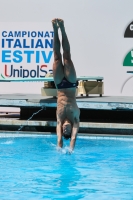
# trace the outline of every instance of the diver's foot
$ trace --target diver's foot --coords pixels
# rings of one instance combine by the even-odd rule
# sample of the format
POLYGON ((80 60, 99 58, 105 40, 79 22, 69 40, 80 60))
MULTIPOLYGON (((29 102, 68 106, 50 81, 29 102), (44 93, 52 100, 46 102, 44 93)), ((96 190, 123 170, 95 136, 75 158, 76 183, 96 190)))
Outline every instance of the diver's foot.
POLYGON ((58 27, 57 19, 56 18, 52 20, 52 25, 54 30, 58 30, 59 26, 58 27))
POLYGON ((63 20, 58 18, 57 21, 58 24, 61 30, 65 29, 64 28, 64 21, 63 20))

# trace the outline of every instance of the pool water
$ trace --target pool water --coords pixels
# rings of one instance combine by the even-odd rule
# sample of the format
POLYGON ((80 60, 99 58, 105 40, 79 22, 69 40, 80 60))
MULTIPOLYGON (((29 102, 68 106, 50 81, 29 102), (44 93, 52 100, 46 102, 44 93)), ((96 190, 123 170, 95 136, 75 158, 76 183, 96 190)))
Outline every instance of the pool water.
POLYGON ((68 154, 68 149, 69 141, 64 141, 64 146, 62 150, 58 150, 56 146, 56 135, 43 135, 41 136, 31 135, 6 136, 1 134, 0 137, 0 200, 39 200, 43 199, 48 200, 72 200, 76 200, 80 199, 85 200, 93 200, 97 199, 100 200, 124 199, 126 200, 133 199, 133 138, 101 137, 78 137, 77 140, 75 149, 72 155, 68 154))

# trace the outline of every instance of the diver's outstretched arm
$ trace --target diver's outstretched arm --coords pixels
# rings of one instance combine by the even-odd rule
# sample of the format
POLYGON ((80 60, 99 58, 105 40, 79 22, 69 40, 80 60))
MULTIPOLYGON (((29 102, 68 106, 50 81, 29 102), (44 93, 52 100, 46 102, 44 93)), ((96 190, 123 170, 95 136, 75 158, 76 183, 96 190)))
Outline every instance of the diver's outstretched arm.
POLYGON ((57 131, 57 146, 62 148, 63 146, 62 132, 62 128, 61 124, 57 119, 56 133, 57 131))
POLYGON ((74 124, 72 130, 72 132, 70 144, 70 150, 73 151, 75 146, 76 139, 79 128, 79 122, 75 123, 74 124))

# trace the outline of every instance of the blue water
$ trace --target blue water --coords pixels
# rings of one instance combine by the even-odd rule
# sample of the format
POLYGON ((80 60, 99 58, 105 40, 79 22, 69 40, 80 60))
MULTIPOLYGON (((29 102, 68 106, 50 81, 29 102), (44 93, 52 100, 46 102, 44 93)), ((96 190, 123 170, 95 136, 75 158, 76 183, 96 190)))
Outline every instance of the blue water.
POLYGON ((68 146, 69 142, 65 141, 64 148, 59 151, 56 147, 56 136, 31 136, 24 137, 20 135, 19 137, 6 137, 1 134, 0 137, 0 200, 39 200, 43 199, 48 200, 72 200, 76 200, 80 199, 85 200, 96 200, 94 199, 103 200, 112 200, 133 199, 133 139, 131 138, 124 139, 112 138, 113 139, 98 137, 78 137, 74 153, 68 155, 68 146))

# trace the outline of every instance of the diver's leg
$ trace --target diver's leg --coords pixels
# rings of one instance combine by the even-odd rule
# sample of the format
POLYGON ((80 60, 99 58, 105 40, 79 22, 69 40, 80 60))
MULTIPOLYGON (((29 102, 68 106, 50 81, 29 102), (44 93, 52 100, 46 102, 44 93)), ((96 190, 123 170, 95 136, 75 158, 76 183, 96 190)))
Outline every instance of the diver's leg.
POLYGON ((60 50, 60 42, 58 34, 58 28, 57 21, 55 18, 53 21, 52 19, 52 23, 54 32, 54 39, 53 46, 54 58, 53 69, 53 73, 54 81, 56 85, 60 83, 62 80, 64 76, 64 73, 62 61, 60 50))
POLYGON ((76 81, 76 73, 73 63, 71 59, 70 48, 70 46, 67 36, 64 25, 64 21, 61 19, 57 19, 58 24, 60 28, 62 35, 62 43, 63 51, 64 67, 64 71, 65 77, 66 77, 68 81, 75 83, 76 81))

